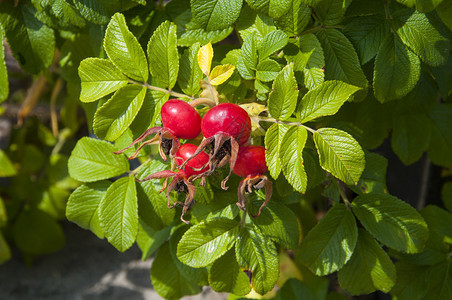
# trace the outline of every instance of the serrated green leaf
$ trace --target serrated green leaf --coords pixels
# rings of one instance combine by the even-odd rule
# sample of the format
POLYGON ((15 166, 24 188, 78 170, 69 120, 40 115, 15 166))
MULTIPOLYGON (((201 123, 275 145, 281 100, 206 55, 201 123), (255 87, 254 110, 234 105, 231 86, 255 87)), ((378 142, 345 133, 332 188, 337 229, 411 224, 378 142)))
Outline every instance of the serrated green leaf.
POLYGON ((163 230, 156 231, 147 225, 140 219, 139 222, 139 226, 137 235, 137 239, 136 241, 138 246, 142 252, 141 260, 146 260, 150 258, 167 240, 170 235, 172 226, 165 227, 163 230))
POLYGON ((128 29, 124 16, 117 12, 111 19, 106 30, 104 41, 104 47, 105 51, 115 66, 130 78, 144 82, 147 82, 148 78, 148 67, 146 57, 143 50, 135 36, 128 29))
POLYGON ((224 218, 219 218, 213 220, 197 224, 189 229, 184 235, 178 245, 177 255, 181 262, 193 267, 204 267, 210 264, 227 252, 234 244, 237 237, 238 229, 238 222, 236 221, 224 218))
POLYGON ((295 110, 297 104, 298 92, 297 82, 296 81, 293 70, 293 65, 288 65, 283 68, 277 76, 273 83, 272 87, 272 91, 269 95, 268 104, 268 108, 271 115, 273 117, 280 120, 284 120, 288 119, 292 115, 295 110))
POLYGON ((280 18, 281 17, 290 9, 291 5, 291 1, 289 0, 246 0, 246 1, 251 8, 267 15, 274 19, 280 18))
POLYGON ((427 281, 427 288, 425 296, 425 299, 452 299, 452 263, 450 258, 433 267, 429 271, 429 275, 427 281))
POLYGON ((351 211, 342 204, 337 204, 332 207, 313 229, 307 235, 302 242, 299 255, 302 262, 313 272, 319 276, 327 275, 341 269, 350 259, 355 248, 358 236, 358 230, 355 219, 351 211))
POLYGON ((367 87, 368 83, 363 71, 361 68, 357 54, 351 43, 341 32, 336 29, 326 29, 317 33, 317 36, 322 46, 325 57, 325 71, 326 79, 331 80, 335 79, 363 88, 367 87))
POLYGON ((290 35, 301 35, 303 31, 308 24, 311 19, 311 10, 308 5, 304 0, 295 0, 291 2, 290 9, 280 18, 276 20, 276 24, 285 32, 290 35))
POLYGON ((281 163, 281 168, 284 175, 293 188, 303 194, 307 188, 307 177, 304 165, 302 154, 307 138, 307 131, 304 127, 298 126, 291 126, 284 135, 280 144, 279 155, 281 163))
POLYGON ((217 292, 227 292, 232 293, 238 296, 243 296, 249 293, 251 289, 248 276, 243 271, 238 264, 235 256, 234 252, 230 250, 223 256, 219 259, 215 261, 210 269, 209 274, 209 283, 213 290, 217 292))
POLYGON ((83 17, 89 21, 95 24, 103 25, 107 24, 114 12, 120 10, 120 1, 116 0, 73 0, 75 5, 80 12, 83 17))
POLYGON ((396 35, 392 35, 387 36, 380 48, 376 57, 374 70, 373 83, 375 96, 379 101, 383 103, 394 99, 398 99, 403 97, 413 90, 420 77, 420 61, 418 57, 401 43, 400 39, 396 35))
POLYGON ((236 23, 237 30, 242 40, 245 40, 248 35, 253 34, 259 44, 265 36, 272 31, 276 29, 273 20, 267 15, 259 13, 252 9, 247 5, 243 5, 241 13, 236 23))
POLYGON ((159 26, 149 40, 147 51, 149 62, 150 72, 155 79, 165 87, 173 88, 176 82, 179 70, 179 58, 177 48, 177 37, 176 32, 177 26, 167 21, 159 26))
POLYGON ((28 209, 21 212, 17 218, 13 226, 13 236, 17 247, 25 253, 40 255, 54 252, 59 250, 64 246, 65 238, 62 228, 49 214, 37 209, 28 209))
MULTIPOLYGON (((270 238, 286 249, 296 249, 298 245, 300 237, 300 233, 298 221, 296 216, 288 207, 281 203, 276 203, 270 201, 262 211, 260 216, 252 219, 253 222, 265 236, 270 238)), ((252 213, 257 212, 262 202, 260 201, 252 201, 252 213)))
POLYGON ((96 236, 102 239, 104 237, 104 233, 100 224, 99 211, 99 205, 111 183, 107 181, 98 181, 100 182, 89 183, 81 186, 74 191, 69 198, 66 209, 66 216, 68 220, 75 223, 82 228, 91 230, 96 236))
POLYGON ((276 295, 275 300, 282 300, 286 299, 299 300, 316 300, 317 298, 315 294, 308 288, 307 289, 306 284, 295 278, 289 278, 284 284, 278 291, 276 295))
POLYGON ((9 1, 2 4, 2 8, 0 12, 0 22, 5 32, 6 38, 14 56, 25 71, 30 73, 37 74, 42 70, 50 66, 54 57, 55 43, 54 31, 36 18, 36 10, 31 3, 27 2, 23 3, 16 8, 13 2, 9 1))
POLYGON ((438 7, 436 11, 442 22, 452 31, 452 3, 449 1, 443 1, 438 7))
POLYGON ((11 258, 11 253, 10 248, 8 244, 4 238, 2 232, 0 232, 0 265, 2 264, 11 258))
POLYGON ((267 34, 262 40, 259 44, 258 50, 259 60, 260 61, 264 60, 265 59, 275 52, 283 48, 287 43, 289 39, 289 38, 286 33, 280 30, 274 30, 267 34))
POLYGON ((427 64, 433 66, 438 66, 444 64, 449 56, 450 42, 447 35, 441 27, 442 25, 432 16, 428 16, 412 9, 401 9, 393 14, 392 16, 394 20, 394 29, 404 44, 408 46, 415 53, 427 64))
POLYGON ((317 17, 323 24, 328 25, 335 25, 341 22, 346 10, 352 1, 350 0, 324 0, 320 1, 316 1, 314 5, 314 10, 317 17))
POLYGON ((365 158, 363 150, 356 140, 349 134, 343 131, 333 128, 323 128, 316 131, 313 136, 320 159, 320 163, 321 167, 336 177, 348 184, 353 184, 357 183, 365 167, 365 158))
POLYGON ((202 70, 200 69, 197 61, 197 57, 200 46, 200 43, 195 43, 188 49, 186 49, 180 59, 180 70, 178 79, 178 83, 183 92, 191 96, 195 95, 199 92, 200 88, 199 82, 203 76, 202 70))
POLYGON ((442 188, 441 195, 442 200, 444 204, 444 207, 450 212, 452 212, 452 182, 446 182, 443 186, 442 188))
POLYGON ((127 158, 123 155, 117 155, 113 153, 116 150, 112 144, 104 141, 86 137, 84 137, 78 141, 69 159, 68 164, 69 173, 71 177, 82 182, 92 182, 113 177, 118 176, 129 170, 129 164, 127 158))
POLYGON ((109 60, 97 58, 88 58, 83 60, 80 64, 78 71, 81 81, 81 89, 80 100, 85 103, 95 101, 117 90, 122 87, 127 85, 129 79, 109 60))
POLYGON ((429 244, 435 246, 441 244, 436 249, 444 248, 446 254, 450 247, 442 247, 444 243, 451 245, 452 243, 452 214, 437 206, 433 205, 428 205, 421 210, 421 214, 427 223, 429 231, 429 244))
POLYGON ((324 71, 325 63, 325 59, 321 44, 317 38, 314 34, 308 34, 306 35, 302 35, 299 39, 299 45, 300 51, 303 56, 308 56, 307 61, 303 71, 304 75, 304 84, 308 89, 312 89, 323 82, 325 75, 324 71))
POLYGON ((427 225, 419 213, 412 207, 408 204, 391 195, 374 193, 372 194, 362 194, 355 198, 352 204, 353 211, 364 227, 368 231, 381 242, 387 246, 396 250, 406 253, 416 253, 421 252, 428 237, 428 230, 427 225))
POLYGON ((358 234, 358 240, 353 254, 350 260, 338 273, 338 277, 341 287, 349 292, 353 295, 368 294, 378 290, 388 293, 395 284, 396 275, 396 271, 395 267, 387 253, 383 250, 369 233, 360 227, 358 234))
POLYGON ((247 36, 244 41, 241 48, 240 56, 238 59, 236 67, 240 74, 244 79, 254 79, 254 72, 256 69, 258 60, 257 55, 257 50, 256 39, 254 38, 255 34, 253 33, 247 36))
POLYGON ((74 5, 69 3, 65 0, 45 0, 43 1, 32 1, 32 2, 38 10, 37 15, 38 19, 50 27, 59 29, 68 30, 77 30, 81 28, 85 27, 86 23, 84 19, 74 5))
POLYGON ((396 263, 397 280, 396 283, 391 291, 391 295, 397 296, 397 299, 404 300, 421 299, 424 297, 426 290, 426 281, 428 274, 429 268, 425 266, 418 266, 414 264, 408 263, 404 261, 400 261, 396 263))
POLYGON ((387 193, 386 180, 386 171, 388 163, 387 159, 379 154, 369 152, 365 154, 365 162, 366 160, 365 168, 356 186, 349 186, 353 191, 358 194, 367 193, 387 193))
POLYGON ((0 177, 8 177, 15 176, 17 173, 16 168, 15 170, 14 166, 4 151, 0 149, 0 177))
POLYGON ((439 88, 440 93, 443 99, 447 99, 451 94, 452 96, 452 57, 450 54, 449 58, 445 64, 439 67, 432 67, 431 70, 434 77, 439 88))
POLYGON ((440 165, 447 166, 452 166, 452 156, 448 154, 452 152, 452 106, 445 104, 440 104, 438 103, 431 109, 430 114, 432 128, 430 146, 428 152, 429 157, 433 163, 440 165))
POLYGON ((165 299, 178 299, 186 295, 192 295, 200 293, 202 289, 201 287, 185 278, 178 269, 169 249, 169 243, 165 243, 160 247, 152 264, 151 269, 151 278, 152 284, 156 292, 165 299))
POLYGON ((132 175, 127 177, 123 177, 117 180, 110 185, 100 203, 99 210, 99 214, 102 228, 107 239, 118 251, 123 252, 132 246, 135 241, 137 235, 138 229, 137 193, 136 190, 135 179, 132 175))
POLYGON ((143 103, 147 89, 139 85, 128 85, 118 90, 112 97, 97 110, 94 116, 93 126, 94 132, 97 137, 110 141, 114 141, 122 135, 132 123, 139 111, 143 103))
MULTIPOLYGON (((155 230, 159 230, 171 224, 174 219, 176 213, 174 209, 169 209, 167 205, 167 199, 165 195, 158 192, 163 188, 159 181, 152 180, 141 182, 137 188, 138 206, 140 219, 155 230)), ((165 170, 168 166, 158 160, 153 160, 141 168, 137 175, 139 178, 143 178, 150 174, 165 170)))
POLYGON ((199 26, 206 29, 206 31, 219 30, 226 28, 233 24, 239 16, 243 1, 241 0, 231 0, 233 1, 225 0, 191 0, 191 9, 193 21, 196 24, 195 27, 199 26))
POLYGON ((192 221, 194 217, 194 220, 199 223, 204 221, 208 221, 220 218, 234 219, 238 214, 239 210, 236 204, 236 195, 229 192, 223 193, 215 192, 215 201, 213 201, 204 205, 198 205, 193 208, 192 213, 192 221))
POLYGON ((239 238, 235 247, 236 257, 240 266, 249 269, 252 273, 251 283, 254 290, 262 296, 272 290, 279 276, 279 270, 278 266, 279 262, 277 251, 272 241, 264 238, 264 236, 257 227, 245 227, 240 230, 239 238))
POLYGON ((431 133, 431 127, 429 118, 424 114, 407 114, 403 115, 399 115, 394 118, 394 123, 391 141, 392 148, 394 152, 405 165, 409 165, 419 160, 421 157, 424 151, 426 151, 429 145, 431 133))
MULTIPOLYGON (((434 9, 444 0, 397 0, 397 2, 401 3, 407 6, 412 7, 416 6, 416 9, 421 12, 428 12, 434 9)), ((448 1, 443 1, 446 2, 448 1)))
POLYGON ((265 82, 269 82, 275 79, 280 71, 281 69, 280 65, 275 61, 271 59, 267 58, 259 63, 257 66, 256 75, 256 79, 265 82))
POLYGON ((151 127, 156 126, 158 120, 159 120, 161 108, 165 102, 169 99, 169 94, 164 92, 151 90, 149 88, 146 92, 145 98, 142 106, 140 110, 134 120, 130 126, 132 132, 134 137, 140 136, 143 132, 151 127))
POLYGON ((304 94, 296 113, 297 117, 303 123, 307 122, 316 118, 335 114, 339 109, 349 98, 353 94, 361 88, 339 81, 326 81, 304 94))
POLYGON ((205 31, 207 30, 201 28, 195 29, 183 29, 177 31, 177 45, 184 46, 188 47, 197 42, 202 43, 200 44, 205 44, 209 42, 216 43, 224 39, 232 33, 233 29, 232 26, 227 28, 219 30, 209 31, 205 31))
POLYGON ((356 48, 362 65, 370 61, 377 53, 382 43, 390 32, 389 24, 383 15, 373 15, 371 16, 358 17, 351 19, 353 20, 344 27, 344 34, 349 38, 356 48))
POLYGON ((265 155, 267 165, 270 173, 275 180, 279 175, 281 171, 280 150, 282 139, 285 134, 289 128, 289 126, 280 124, 273 124, 267 131, 265 135, 265 146, 266 150, 265 155))
MULTIPOLYGON (((5 62, 4 48, 2 43, 0 46, 0 103, 4 101, 8 97, 9 91, 9 86, 7 70, 5 62)), ((3 41, 4 37, 3 29, 0 22, 0 40, 3 41)))

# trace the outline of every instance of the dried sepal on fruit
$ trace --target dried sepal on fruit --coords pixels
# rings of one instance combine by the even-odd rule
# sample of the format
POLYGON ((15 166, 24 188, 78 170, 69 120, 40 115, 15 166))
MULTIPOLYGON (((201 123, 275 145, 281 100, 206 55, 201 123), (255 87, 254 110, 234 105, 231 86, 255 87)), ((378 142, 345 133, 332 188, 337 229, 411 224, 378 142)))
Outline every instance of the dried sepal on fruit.
POLYGON ((264 175, 268 170, 265 159, 265 148, 261 146, 252 145, 250 146, 242 146, 239 151, 237 160, 233 172, 237 175, 244 178, 240 183, 238 189, 238 200, 237 205, 241 210, 245 211, 247 202, 246 193, 251 193, 255 190, 265 188, 265 192, 266 198, 260 207, 257 215, 251 215, 255 218, 261 214, 261 210, 266 206, 272 195, 272 182, 264 175))
POLYGON ((167 161, 166 154, 173 158, 180 147, 179 139, 189 139, 196 138, 201 131, 201 118, 198 112, 189 104, 183 100, 171 99, 164 104, 161 109, 161 115, 163 127, 154 127, 147 130, 127 147, 114 153, 118 154, 122 153, 126 150, 138 143, 143 142, 129 159, 133 159, 137 157, 141 149, 146 145, 155 144, 159 144, 159 152, 163 160, 167 161), (152 134, 156 134, 152 139, 145 141, 144 140, 152 134))
MULTIPOLYGON (((176 172, 170 170, 166 170, 154 173, 141 180, 136 178, 137 181, 141 182, 153 179, 166 179, 161 192, 166 189, 166 193, 168 201, 168 208, 172 209, 178 204, 183 206, 181 217, 181 220, 188 225, 190 223, 184 219, 184 215, 192 205, 194 201, 195 192, 195 188, 193 181, 199 178, 201 174, 202 174, 209 170, 207 165, 209 158, 205 152, 202 152, 176 172), (171 204, 171 193, 173 190, 179 193, 186 193, 186 197, 184 203, 176 201, 171 204), (167 179, 172 178, 171 182, 167 185, 167 179)), ((178 166, 180 166, 190 157, 192 157, 197 148, 195 145, 187 143, 180 146, 179 150, 175 153, 175 161, 178 166)))
MULTIPOLYGON (((246 111, 239 106, 231 103, 222 103, 210 109, 204 116, 201 123, 201 129, 205 138, 199 146, 193 156, 194 158, 205 149, 210 148, 208 165, 210 169, 204 173, 203 176, 208 176, 217 169, 229 163, 230 168, 230 172, 222 181, 221 185, 223 189, 227 189, 226 183, 230 176, 234 167, 237 157, 240 145, 247 143, 250 135, 251 127, 251 121, 246 111)), ((190 158, 184 163, 188 163, 192 158, 190 158)))

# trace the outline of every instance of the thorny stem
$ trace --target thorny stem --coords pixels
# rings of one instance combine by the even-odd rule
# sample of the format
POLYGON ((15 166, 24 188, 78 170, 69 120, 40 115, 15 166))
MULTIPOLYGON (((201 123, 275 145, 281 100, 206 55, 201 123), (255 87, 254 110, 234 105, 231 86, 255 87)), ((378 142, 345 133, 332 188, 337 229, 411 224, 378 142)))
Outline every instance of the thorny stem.
POLYGON ((187 95, 162 88, 150 85, 146 83, 144 83, 129 79, 129 83, 140 85, 149 89, 166 93, 179 98, 188 98, 193 100, 195 98, 187 95))
POLYGON ((278 120, 273 118, 265 117, 257 117, 257 120, 260 121, 270 122, 280 124, 298 126, 303 127, 310 132, 314 134, 317 131, 313 129, 307 126, 306 126, 299 122, 287 122, 278 120))

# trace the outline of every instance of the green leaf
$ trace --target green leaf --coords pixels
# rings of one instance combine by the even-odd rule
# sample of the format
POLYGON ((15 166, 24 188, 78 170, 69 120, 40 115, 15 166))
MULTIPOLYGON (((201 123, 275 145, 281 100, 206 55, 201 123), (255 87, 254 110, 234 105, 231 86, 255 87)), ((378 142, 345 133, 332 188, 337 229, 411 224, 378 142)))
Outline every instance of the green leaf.
POLYGON ((137 244, 142 252, 142 256, 141 258, 143 261, 149 259, 163 244, 169 238, 171 230, 171 226, 166 227, 158 231, 156 231, 147 225, 140 219, 139 222, 139 226, 137 236, 137 244))
POLYGON ((179 59, 177 47, 176 25, 167 21, 159 26, 151 37, 149 41, 147 50, 151 74, 163 87, 173 88, 176 82, 179 70, 179 59))
POLYGON ((7 212, 5 206, 3 199, 0 196, 0 228, 3 227, 7 224, 8 218, 7 212))
POLYGON ((238 226, 238 222, 233 220, 223 218, 219 218, 209 221, 200 223, 190 228, 184 235, 178 244, 177 255, 181 262, 193 267, 204 267, 210 264, 227 252, 234 244, 237 237, 238 226))
MULTIPOLYGON (((412 7, 416 6, 416 9, 421 12, 428 12, 434 9, 444 0, 397 0, 398 2, 410 7, 412 7)), ((443 1, 446 2, 448 1, 443 1)))
MULTIPOLYGON (((163 188, 159 181, 154 180, 151 180, 140 183, 137 189, 139 215, 142 221, 155 230, 159 230, 171 224, 174 219, 176 213, 174 209, 169 209, 167 205, 167 199, 165 195, 158 192, 163 188)), ((150 174, 165 170, 168 166, 157 160, 153 160, 141 168, 137 175, 139 178, 143 178, 150 174)))
POLYGON ((127 177, 123 177, 117 180, 110 185, 100 203, 99 210, 99 214, 102 228, 107 239, 118 251, 123 252, 132 246, 136 238, 138 230, 137 194, 134 176, 129 176, 127 177))
POLYGON ((4 238, 2 232, 0 232, 0 265, 2 264, 11 258, 11 253, 10 248, 8 244, 4 238))
POLYGON ((52 28, 56 28, 62 30, 71 30, 75 31, 81 28, 85 27, 86 23, 84 19, 80 14, 77 9, 73 4, 69 4, 66 0, 56 0, 50 1, 32 1, 38 11, 37 15, 38 19, 43 22, 47 25, 52 28))
POLYGON ((431 109, 430 114, 432 128, 431 133, 432 133, 430 145, 428 152, 429 157, 435 165, 436 164, 446 166, 452 166, 452 156, 448 154, 452 153, 452 106, 445 104, 440 104, 438 103, 431 109))
POLYGON ((273 20, 267 15, 260 13, 258 13, 250 8, 248 5, 243 5, 241 13, 236 23, 236 26, 242 40, 246 39, 248 35, 254 34, 255 38, 259 44, 265 36, 272 31, 276 30, 273 20))
POLYGON ((417 253, 422 251, 429 235, 427 225, 422 217, 413 207, 397 198, 387 194, 375 194, 362 194, 355 198, 352 204, 353 211, 364 227, 368 231, 381 242, 387 246, 396 250, 406 253, 417 253))
POLYGON ((200 48, 200 43, 195 43, 188 49, 186 49, 180 59, 180 70, 178 79, 178 83, 183 92, 191 96, 195 95, 199 92, 200 88, 199 82, 202 78, 203 74, 198 64, 197 59, 198 52, 200 48))
POLYGON ((131 124, 138 113, 143 103, 147 89, 139 85, 128 85, 118 90, 106 103, 105 103, 97 110, 94 116, 93 126, 94 132, 97 137, 110 141, 114 141, 120 137, 127 129, 131 124))
POLYGON ((334 272, 341 269, 350 259, 355 248, 358 236, 358 230, 354 216, 343 204, 337 204, 332 207, 313 229, 307 235, 303 240, 299 251, 301 260, 312 272, 319 276, 323 276, 334 272))
POLYGON ((239 16, 243 1, 241 0, 231 0, 233 1, 225 0, 191 0, 192 21, 196 24, 195 27, 199 27, 207 29, 205 31, 220 30, 226 28, 233 24, 239 16))
POLYGON ((184 277, 179 270, 171 254, 170 250, 169 243, 165 243, 160 247, 152 264, 151 269, 151 279, 153 287, 160 296, 166 299, 178 299, 186 295, 193 295, 201 292, 201 287, 184 277))
POLYGON ((387 253, 381 248, 371 235, 361 227, 358 232, 358 238, 356 246, 350 261, 338 272, 338 277, 341 287, 349 292, 353 295, 368 294, 378 290, 388 293, 395 284, 396 275, 396 271, 395 267, 387 253))
POLYGON ((349 186, 354 192, 358 194, 367 193, 387 193, 386 180, 386 171, 388 163, 387 159, 380 155, 375 153, 367 152, 365 155, 365 162, 366 160, 365 168, 356 186, 349 186))
POLYGON ((432 17, 411 9, 403 9, 394 13, 392 16, 394 20, 394 28, 401 40, 406 45, 426 63, 432 66, 438 66, 444 64, 449 56, 450 44, 449 40, 440 23, 432 17))
POLYGON ((299 300, 316 300, 317 298, 315 294, 308 288, 307 288, 306 284, 302 282, 295 278, 289 278, 284 284, 278 291, 276 295, 275 300, 282 300, 286 299, 299 300))
MULTIPOLYGON (((7 99, 9 92, 9 86, 7 70, 5 62, 4 48, 2 43, 0 46, 0 103, 7 99)), ((4 37, 3 29, 0 22, 0 40, 3 41, 4 37)))
MULTIPOLYGON (((198 224, 204 221, 208 221, 220 218, 234 219, 238 214, 239 210, 236 204, 235 191, 233 195, 231 192, 222 193, 216 192, 214 196, 215 196, 215 201, 213 201, 204 205, 197 205, 193 208, 192 213, 192 220, 194 219, 198 224)), ((213 197, 213 191, 212 194, 213 197)))
POLYGON ((404 300, 418 299, 422 299, 426 292, 426 281, 428 274, 429 268, 425 266, 418 266, 414 264, 408 263, 404 261, 400 261, 396 263, 396 267, 397 279, 396 283, 391 291, 391 294, 397 296, 397 299, 404 300))
POLYGON ((382 103, 395 99, 398 99, 403 97, 413 90, 419 79, 420 75, 420 60, 416 55, 403 45, 397 36, 393 35, 386 36, 386 38, 380 48, 376 57, 373 81, 375 97, 382 103))
POLYGON ((303 31, 308 24, 311 19, 311 11, 308 5, 302 0, 295 0, 291 1, 291 5, 289 11, 280 18, 276 20, 276 24, 285 32, 290 35, 301 35, 303 31))
POLYGON ((278 254, 272 241, 265 238, 255 225, 253 228, 247 227, 241 229, 238 240, 235 247, 236 255, 237 260, 240 266, 246 268, 252 272, 252 276, 251 281, 253 289, 262 296, 272 290, 279 276, 279 263, 278 254))
POLYGON ((322 46, 325 56, 325 66, 326 64, 325 72, 326 78, 330 80, 334 79, 343 81, 361 88, 365 88, 368 86, 368 82, 360 65, 358 57, 355 50, 350 42, 341 32, 336 29, 327 29, 318 32, 317 36, 322 46))
POLYGON ((277 76, 281 69, 280 65, 275 61, 271 59, 267 58, 259 63, 257 67, 256 74, 256 79, 257 79, 264 82, 269 82, 275 79, 277 76))
POLYGON ((134 120, 130 126, 134 137, 140 136, 143 132, 151 127, 156 126, 157 122, 160 118, 160 114, 161 108, 165 102, 169 99, 169 94, 164 92, 147 89, 144 101, 142 106, 140 110, 134 120))
POLYGON ((100 238, 105 236, 100 224, 99 211, 99 205, 107 190, 111 183, 107 181, 101 181, 99 182, 89 183, 81 186, 74 191, 69 198, 66 209, 66 216, 68 220, 75 223, 82 228, 90 230, 100 238))
POLYGON ((209 271, 209 283, 212 289, 217 292, 225 292, 232 293, 238 296, 244 296, 250 292, 251 288, 247 274, 242 270, 237 262, 234 252, 231 250, 219 259, 215 261, 209 271))
POLYGON ((127 85, 129 79, 109 60, 97 58, 87 58, 80 63, 79 70, 79 74, 81 81, 81 89, 80 100, 83 102, 92 102, 101 98, 117 90, 122 87, 127 85))
POLYGON ((94 24, 103 25, 107 24, 114 12, 120 10, 120 1, 116 0, 73 0, 74 4, 80 12, 83 17, 94 24))
POLYGON ((315 1, 318 2, 314 4, 314 10, 317 17, 323 24, 328 25, 335 25, 341 22, 346 10, 352 1, 350 0, 323 0, 321 1, 315 1))
POLYGON ((65 238, 62 228, 49 214, 37 209, 28 209, 21 212, 17 218, 13 226, 13 233, 16 246, 23 252, 31 254, 40 255, 54 252, 59 250, 64 246, 65 238))
POLYGON ((443 1, 438 7, 436 11, 441 20, 448 28, 448 29, 452 31, 452 3, 449 1, 443 1))
POLYGON ((146 57, 144 52, 135 36, 128 29, 124 16, 117 12, 111 19, 106 31, 104 41, 104 47, 108 56, 116 67, 121 70, 122 73, 133 79, 138 80, 146 83, 148 79, 148 67, 146 57))
POLYGON ((300 126, 291 126, 284 135, 281 142, 279 150, 279 155, 281 163, 282 172, 288 181, 293 187, 296 190, 301 193, 305 192, 307 188, 307 177, 304 165, 302 154, 307 138, 307 132, 305 128, 300 126))
POLYGON ((281 145, 283 137, 288 130, 290 126, 281 124, 273 124, 267 131, 265 135, 265 146, 266 150, 265 155, 267 165, 270 173, 275 180, 279 175, 281 171, 280 150, 281 145))
POLYGON ((294 74, 293 69, 293 65, 288 65, 283 68, 277 76, 274 82, 273 81, 272 91, 269 95, 268 104, 268 108, 271 115, 273 117, 280 120, 284 120, 288 119, 292 115, 295 110, 297 104, 298 90, 297 83, 294 74))
POLYGON ((452 212, 452 182, 446 182, 443 186, 442 188, 441 195, 442 200, 444 204, 445 208, 449 210, 449 212, 452 212))
POLYGON ((12 163, 9 159, 4 151, 0 149, 0 177, 9 177, 14 176, 18 173, 17 172, 12 163))
POLYGON ((325 63, 325 59, 321 44, 317 38, 314 34, 308 34, 306 35, 302 35, 299 39, 299 45, 300 51, 303 56, 307 56, 307 61, 303 71, 304 75, 304 84, 308 89, 312 89, 323 82, 325 74, 324 71, 325 63))
POLYGON ((286 33, 280 30, 274 30, 267 34, 259 44, 258 51, 259 56, 259 60, 262 61, 268 57, 275 52, 283 48, 288 42, 289 38, 286 33))
POLYGON ((377 53, 381 45, 390 32, 389 24, 383 15, 372 15, 370 16, 366 16, 353 18, 351 22, 346 25, 343 30, 345 35, 349 38, 356 48, 362 65, 363 65, 370 61, 377 53))
POLYGON ((240 56, 238 59, 236 67, 240 74, 244 79, 254 79, 254 70, 256 69, 258 60, 257 55, 257 50, 256 39, 254 38, 255 34, 254 33, 247 36, 244 41, 241 48, 240 56))
POLYGON ((9 1, 1 4, 2 8, 0 11, 0 22, 5 32, 6 38, 14 56, 26 72, 37 74, 44 69, 50 66, 54 57, 55 43, 54 31, 36 18, 37 11, 30 2, 24 2, 15 8, 14 1, 9 1))
POLYGON ((184 46, 188 47, 198 42, 202 44, 205 44, 209 42, 214 43, 221 41, 231 34, 233 28, 232 26, 221 30, 207 31, 201 28, 195 29, 191 29, 191 28, 179 30, 179 28, 177 32, 177 45, 184 46))
POLYGON ((127 158, 123 155, 117 155, 113 153, 116 150, 113 145, 107 142, 87 137, 84 137, 79 140, 73 150, 68 162, 68 167, 70 176, 75 179, 84 182, 91 182, 118 176, 129 170, 129 164, 127 158))
POLYGON ((450 258, 431 268, 428 278, 427 284, 427 288, 425 296, 425 299, 452 299, 452 262, 450 258))
POLYGON ((246 1, 251 8, 267 15, 274 19, 280 18, 281 17, 290 9, 291 5, 291 1, 289 0, 246 0, 246 1))
POLYGON ((326 81, 304 94, 296 113, 298 118, 304 123, 319 117, 331 115, 335 114, 339 109, 349 98, 353 94, 361 88, 339 81, 326 81))
POLYGON ((320 159, 320 163, 321 167, 336 177, 348 184, 356 184, 358 181, 365 167, 365 158, 363 150, 355 139, 349 134, 343 131, 333 128, 323 128, 316 131, 313 136, 320 159))
MULTIPOLYGON (((300 237, 300 227, 296 216, 288 207, 281 203, 277 203, 270 201, 262 211, 260 216, 252 219, 253 222, 265 236, 270 238, 286 249, 296 249, 298 245, 300 237)), ((261 201, 251 201, 253 212, 257 212, 261 204, 261 201)))
POLYGON ((394 119, 393 133, 391 139, 392 148, 394 152, 405 165, 409 165, 419 160, 428 147, 430 142, 431 131, 430 120, 425 114, 405 114, 403 115, 397 115, 394 119))
MULTIPOLYGON (((452 214, 437 206, 432 205, 428 205, 420 211, 422 216, 428 224, 429 234, 429 244, 433 245, 437 245, 439 243, 452 244, 452 214)), ((445 252, 448 252, 449 247, 445 247, 445 252)))

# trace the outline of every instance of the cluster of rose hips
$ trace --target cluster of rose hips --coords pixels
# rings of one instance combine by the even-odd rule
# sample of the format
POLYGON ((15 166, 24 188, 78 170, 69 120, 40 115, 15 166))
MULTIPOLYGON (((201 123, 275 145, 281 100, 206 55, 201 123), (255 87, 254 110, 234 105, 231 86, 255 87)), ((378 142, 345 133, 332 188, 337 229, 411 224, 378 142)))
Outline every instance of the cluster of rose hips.
POLYGON ((246 198, 245 193, 251 193, 255 190, 265 188, 266 198, 255 217, 259 216, 262 208, 266 205, 272 195, 272 184, 264 174, 268 171, 265 160, 265 150, 263 146, 248 145, 251 129, 251 121, 246 111, 239 106, 231 103, 223 103, 213 107, 201 118, 198 112, 187 102, 176 99, 170 99, 161 107, 161 115, 163 127, 154 127, 149 129, 126 148, 115 153, 122 153, 127 149, 138 143, 143 142, 129 159, 136 158, 142 147, 149 144, 158 144, 161 157, 166 161, 168 155, 172 161, 171 170, 166 170, 154 173, 141 180, 136 179, 141 182, 152 179, 166 179, 163 186, 162 191, 167 189, 168 207, 173 208, 177 203, 183 206, 181 218, 182 222, 189 223, 183 217, 194 201, 195 189, 193 182, 200 178, 202 186, 205 182, 205 178, 224 165, 229 164, 230 172, 221 182, 221 187, 226 190, 226 183, 232 172, 244 179, 239 183, 237 206, 244 211, 246 207, 246 198), (186 193, 185 203, 175 201, 171 206, 170 194, 173 190, 186 193), (197 137, 201 131, 204 137, 199 146, 188 143, 181 145, 179 139, 193 139, 197 137), (143 141, 151 134, 156 134, 151 140, 143 141), (167 184, 167 179, 172 177, 171 183, 167 184), (207 154, 204 150, 209 150, 207 154))

